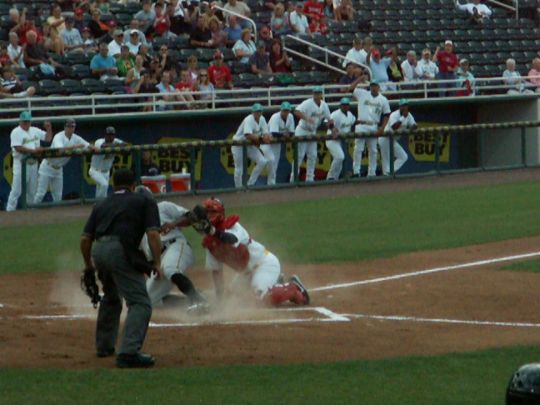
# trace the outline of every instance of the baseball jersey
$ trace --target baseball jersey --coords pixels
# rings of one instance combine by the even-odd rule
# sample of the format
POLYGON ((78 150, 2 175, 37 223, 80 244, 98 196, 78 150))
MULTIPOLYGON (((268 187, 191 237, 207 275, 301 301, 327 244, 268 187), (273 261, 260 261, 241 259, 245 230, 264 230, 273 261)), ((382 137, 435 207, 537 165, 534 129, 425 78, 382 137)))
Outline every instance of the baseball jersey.
MULTIPOLYGON (((78 135, 74 133, 72 134, 71 138, 68 139, 63 130, 55 135, 51 144, 51 149, 55 148, 63 148, 77 146, 88 147, 89 143, 78 135)), ((66 156, 68 157, 52 158, 47 158, 43 160, 40 166, 40 172, 47 171, 46 167, 48 166, 54 169, 58 169, 66 165, 72 157, 66 156)))
MULTIPOLYGON (((356 120, 355 116, 349 111, 346 112, 346 115, 341 109, 337 109, 330 115, 334 123, 334 127, 338 129, 339 134, 347 134, 351 132, 351 127, 355 124, 356 120)), ((329 129, 327 133, 329 135, 333 132, 329 129)))
POLYGON ((265 134, 269 133, 267 122, 262 114, 258 122, 256 122, 253 114, 251 114, 245 117, 234 136, 233 135, 233 140, 245 140, 245 134, 251 134, 259 137, 265 134))
MULTIPOLYGON (((91 168, 103 172, 109 172, 113 164, 114 158, 114 154, 107 154, 105 155, 92 155, 91 164, 91 168)), ((95 148, 100 149, 105 142, 105 138, 101 138, 96 140, 94 144, 95 148)), ((123 144, 124 142, 116 137, 113 141, 113 145, 123 144)))
POLYGON ((318 127, 319 127, 324 119, 330 120, 330 111, 327 103, 322 99, 319 106, 316 104, 313 98, 310 98, 303 101, 295 110, 302 112, 304 115, 313 119, 315 123, 311 124, 302 119, 300 120, 295 131, 295 135, 304 136, 311 135, 315 135, 318 127))
MULTIPOLYGON (((388 101, 380 92, 375 98, 371 93, 371 91, 363 89, 357 88, 353 91, 353 95, 358 101, 358 120, 371 122, 367 125, 377 125, 380 123, 382 115, 391 113, 388 101)), ((361 132, 360 125, 356 127, 357 132, 361 132)))
POLYGON ((22 154, 16 151, 15 147, 20 146, 30 149, 37 149, 40 145, 40 141, 44 141, 47 135, 46 131, 40 129, 32 126, 27 131, 23 130, 19 125, 11 131, 10 137, 13 159, 22 160, 22 154))
POLYGON ((405 129, 410 128, 416 125, 416 122, 412 114, 409 112, 406 117, 401 115, 400 111, 396 110, 390 114, 388 122, 385 128, 385 132, 391 130, 393 125, 398 122, 402 122, 401 123, 400 129, 405 129))
POLYGON ((283 134, 287 131, 292 135, 295 129, 294 124, 294 118, 292 113, 289 113, 285 122, 282 117, 280 111, 273 114, 270 119, 268 123, 269 131, 272 134, 283 134))
POLYGON ((269 253, 263 245, 252 239, 246 229, 237 222, 230 228, 225 231, 232 234, 237 238, 236 244, 227 244, 223 243, 214 237, 207 237, 204 242, 206 249, 206 269, 212 271, 217 271, 222 269, 224 263, 238 272, 255 270, 257 266, 269 253), (245 249, 241 249, 242 247, 247 248, 248 257, 245 257, 245 249))

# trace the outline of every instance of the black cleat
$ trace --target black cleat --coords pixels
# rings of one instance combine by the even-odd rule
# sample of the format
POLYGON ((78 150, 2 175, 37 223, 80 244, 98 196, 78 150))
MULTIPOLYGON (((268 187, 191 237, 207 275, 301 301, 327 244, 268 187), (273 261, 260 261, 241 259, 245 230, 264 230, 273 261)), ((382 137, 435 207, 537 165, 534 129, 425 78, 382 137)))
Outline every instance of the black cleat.
POLYGON ((290 279, 290 282, 296 285, 300 290, 304 298, 304 305, 309 305, 310 301, 310 298, 307 290, 297 275, 293 275, 290 279))
POLYGON ((115 350, 113 347, 112 349, 108 349, 100 350, 97 351, 96 354, 98 358, 104 358, 112 356, 115 354, 115 350))
POLYGON ((119 354, 116 360, 116 364, 118 368, 148 368, 154 366, 155 362, 154 357, 149 354, 143 353, 137 353, 135 354, 119 354))

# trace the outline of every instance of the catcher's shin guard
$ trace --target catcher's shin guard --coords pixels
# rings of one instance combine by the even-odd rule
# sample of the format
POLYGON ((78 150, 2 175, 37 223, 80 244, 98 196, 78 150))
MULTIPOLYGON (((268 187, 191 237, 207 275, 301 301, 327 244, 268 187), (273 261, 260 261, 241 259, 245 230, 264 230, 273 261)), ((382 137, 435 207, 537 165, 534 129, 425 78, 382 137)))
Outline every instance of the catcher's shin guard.
POLYGON ((268 304, 273 306, 277 306, 284 302, 290 301, 296 304, 301 305, 305 304, 303 295, 299 288, 293 283, 288 283, 284 284, 277 284, 270 288, 265 296, 265 300, 268 304))

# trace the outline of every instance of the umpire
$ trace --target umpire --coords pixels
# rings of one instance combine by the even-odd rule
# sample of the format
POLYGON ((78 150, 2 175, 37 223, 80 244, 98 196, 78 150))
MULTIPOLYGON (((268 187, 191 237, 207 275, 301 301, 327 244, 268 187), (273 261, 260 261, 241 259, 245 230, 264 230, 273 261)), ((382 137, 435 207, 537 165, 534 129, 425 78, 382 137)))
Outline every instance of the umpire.
POLYGON ((97 357, 106 357, 114 355, 122 306, 121 296, 125 299, 128 309, 121 345, 116 360, 117 367, 124 368, 153 367, 155 360, 151 355, 139 352, 143 344, 152 312, 150 300, 146 290, 145 273, 154 272, 159 278, 160 272, 161 243, 159 233, 160 223, 158 210, 156 202, 142 194, 134 193, 135 177, 132 171, 127 169, 116 170, 113 177, 114 193, 94 206, 81 237, 80 248, 85 264, 85 272, 94 272, 94 264, 103 287, 104 294, 99 307, 96 332, 97 357), (150 266, 138 256, 140 243, 145 231, 155 262, 150 266))

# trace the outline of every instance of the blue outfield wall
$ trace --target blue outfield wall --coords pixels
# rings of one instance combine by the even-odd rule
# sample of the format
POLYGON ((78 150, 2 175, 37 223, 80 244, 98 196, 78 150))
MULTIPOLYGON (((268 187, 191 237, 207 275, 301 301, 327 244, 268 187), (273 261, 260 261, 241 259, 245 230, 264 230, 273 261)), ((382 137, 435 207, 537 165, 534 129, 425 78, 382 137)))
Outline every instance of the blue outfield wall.
MULTIPOLYGON (((102 136, 106 126, 115 125, 118 138, 133 144, 151 144, 201 140, 220 140, 230 138, 248 111, 230 113, 208 114, 197 112, 189 115, 183 114, 160 116, 156 114, 140 117, 124 117, 120 115, 114 119, 97 118, 91 119, 78 119, 76 133, 91 142, 102 136)), ((197 162, 194 168, 190 167, 190 153, 176 150, 152 152, 154 160, 164 174, 177 173, 183 170, 195 172, 197 189, 233 188, 233 163, 229 148, 213 148, 207 147, 197 153, 197 162)), ((412 106, 411 111, 421 127, 430 126, 477 123, 478 104, 436 104, 412 106)), ((478 157, 477 136, 473 134, 456 136, 444 136, 440 146, 440 170, 457 169, 476 167, 478 157)), ((399 173, 403 174, 428 172, 435 169, 435 140, 430 134, 399 139, 402 145, 411 157, 399 173)), ((82 189, 85 197, 94 197, 94 185, 88 174, 90 157, 84 158, 84 171, 81 165, 81 158, 73 158, 64 169, 64 199, 79 198, 82 189)), ((0 156, 2 157, 3 169, 0 180, 0 207, 4 207, 10 188, 12 163, 9 142, 9 135, 15 124, 4 124, 0 126, 0 156)), ((277 178, 278 183, 287 181, 290 174, 293 153, 291 145, 287 145, 287 152, 282 151, 277 178)), ((317 178, 324 178, 332 160, 322 140, 318 146, 317 178)), ((344 166, 344 174, 351 171, 352 163, 353 140, 346 147, 346 160, 344 166)), ((133 157, 129 154, 115 157, 115 167, 133 165, 133 157)), ((62 130, 62 121, 53 122, 53 129, 55 133, 62 130)), ((271 114, 270 110, 264 114, 268 121, 271 114)), ((264 184, 266 178, 262 176, 259 183, 264 184)), ((368 162, 365 155, 364 166, 368 162)), ((35 124, 39 126, 40 122, 36 120, 35 124)))

